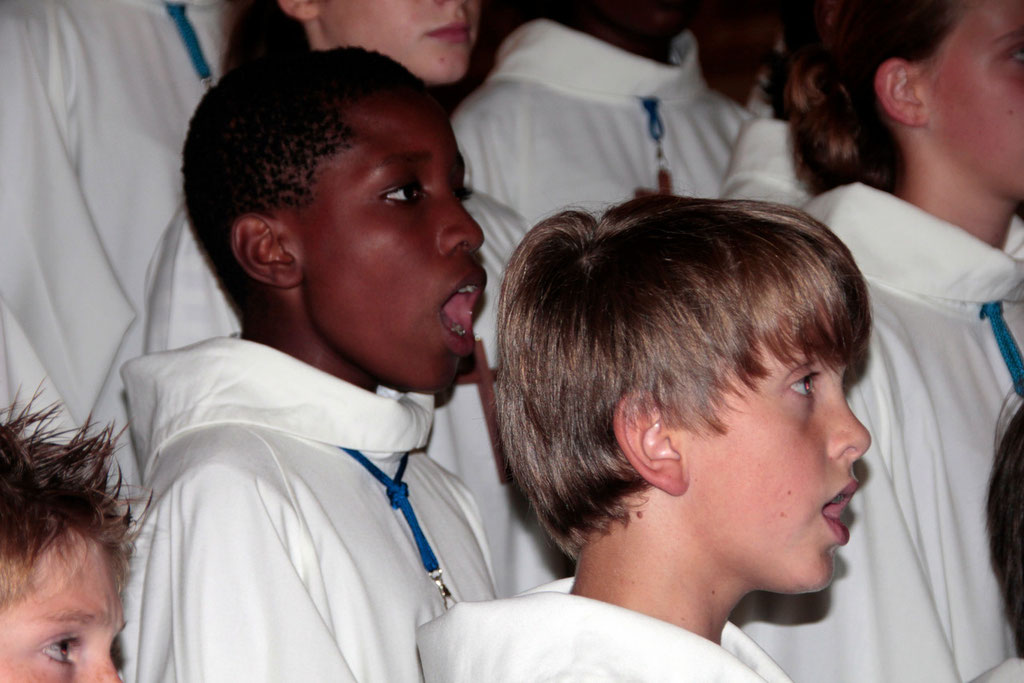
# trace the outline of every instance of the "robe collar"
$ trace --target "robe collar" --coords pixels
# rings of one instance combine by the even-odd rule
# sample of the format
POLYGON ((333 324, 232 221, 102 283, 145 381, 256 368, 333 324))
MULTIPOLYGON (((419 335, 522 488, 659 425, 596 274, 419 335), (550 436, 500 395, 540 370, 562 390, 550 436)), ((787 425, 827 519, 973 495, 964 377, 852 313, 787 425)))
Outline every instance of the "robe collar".
POLYGON ((541 19, 526 23, 509 35, 499 48, 494 69, 488 79, 530 81, 579 96, 620 102, 623 98, 656 97, 668 101, 690 99, 705 92, 706 86, 700 69, 696 39, 688 30, 673 39, 671 51, 672 64, 664 64, 633 54, 586 34, 549 20, 541 19))
POLYGON ((167 441, 186 431, 217 424, 251 425, 334 446, 344 446, 362 451, 369 457, 390 461, 393 455, 424 447, 431 427, 434 397, 426 394, 406 394, 384 389, 373 394, 263 344, 232 338, 215 338, 178 350, 148 355, 125 364, 123 372, 133 421, 133 433, 140 448, 139 457, 143 466, 167 441))
POLYGON ((1021 301, 1024 296, 1024 222, 1015 217, 1012 221, 1005 250, 997 249, 974 237, 964 230, 890 194, 859 183, 838 187, 815 198, 805 206, 809 212, 830 227, 851 250, 865 277, 886 286, 933 298, 980 304, 994 300, 1021 301))

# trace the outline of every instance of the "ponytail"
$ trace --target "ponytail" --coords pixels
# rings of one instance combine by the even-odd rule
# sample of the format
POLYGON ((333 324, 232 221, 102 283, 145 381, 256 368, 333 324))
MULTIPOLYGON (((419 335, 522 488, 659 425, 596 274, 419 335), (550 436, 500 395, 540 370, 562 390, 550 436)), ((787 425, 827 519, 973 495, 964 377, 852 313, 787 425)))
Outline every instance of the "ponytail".
POLYGON ((892 191, 898 154, 894 140, 873 109, 873 90, 870 95, 872 107, 858 107, 841 79, 832 56, 820 45, 806 47, 794 57, 786 90, 786 99, 797 166, 803 179, 816 194, 844 184, 862 182, 886 191, 892 191))
POLYGON ((874 87, 875 74, 883 62, 892 57, 901 57, 910 61, 921 61, 933 55, 958 18, 962 0, 893 0, 883 3, 873 0, 836 0, 835 19, 822 43, 805 47, 793 56, 785 94, 785 100, 798 174, 816 194, 844 184, 860 182, 891 193, 902 170, 901 154, 895 139, 878 111, 874 87))

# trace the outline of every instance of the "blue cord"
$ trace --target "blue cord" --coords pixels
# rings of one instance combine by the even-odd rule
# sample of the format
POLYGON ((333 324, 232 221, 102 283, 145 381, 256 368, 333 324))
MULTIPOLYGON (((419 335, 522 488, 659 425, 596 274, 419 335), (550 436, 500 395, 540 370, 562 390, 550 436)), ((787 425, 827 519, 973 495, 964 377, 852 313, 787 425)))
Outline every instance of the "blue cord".
POLYGON ((980 319, 989 319, 997 344, 1013 380, 1015 392, 1020 396, 1024 396, 1024 364, 1017 344, 1014 339, 1003 318, 1002 304, 999 300, 981 305, 980 319))
POLYGON ((646 98, 641 98, 641 103, 648 115, 648 128, 650 137, 659 144, 664 134, 664 126, 659 111, 659 99, 651 96, 646 98))
POLYGON ((401 510, 411 530, 419 551, 424 567, 428 573, 434 572, 439 569, 439 565, 430 545, 419 525, 411 504, 408 499, 408 485, 401 481, 409 456, 408 452, 403 455, 394 479, 390 478, 359 451, 342 447, 342 450, 349 454, 385 486, 387 495, 392 508, 401 510))
POLYGON ((169 3, 164 3, 168 13, 174 21, 195 69, 203 84, 209 86, 212 82, 212 72, 205 58, 193 27, 185 12, 185 5, 181 3, 169 3))

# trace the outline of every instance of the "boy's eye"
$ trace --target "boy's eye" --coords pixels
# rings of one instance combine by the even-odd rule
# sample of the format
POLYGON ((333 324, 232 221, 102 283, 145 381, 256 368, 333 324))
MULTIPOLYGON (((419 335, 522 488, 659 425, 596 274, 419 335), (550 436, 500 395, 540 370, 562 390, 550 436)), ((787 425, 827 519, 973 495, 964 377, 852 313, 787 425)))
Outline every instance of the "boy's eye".
POLYGON ((473 194, 473 190, 468 187, 458 187, 453 190, 455 196, 459 201, 464 202, 468 200, 473 194))
POLYGON ((812 373, 803 377, 799 380, 791 385, 791 388, 799 394, 807 396, 813 393, 814 389, 814 373, 812 373))
POLYGON ((74 647, 76 640, 71 638, 66 638, 54 642, 46 646, 44 653, 52 659, 61 663, 71 663, 70 654, 74 647))
POLYGON ((410 202, 415 201, 422 196, 422 186, 417 182, 409 183, 386 193, 385 198, 389 200, 404 202, 410 202))

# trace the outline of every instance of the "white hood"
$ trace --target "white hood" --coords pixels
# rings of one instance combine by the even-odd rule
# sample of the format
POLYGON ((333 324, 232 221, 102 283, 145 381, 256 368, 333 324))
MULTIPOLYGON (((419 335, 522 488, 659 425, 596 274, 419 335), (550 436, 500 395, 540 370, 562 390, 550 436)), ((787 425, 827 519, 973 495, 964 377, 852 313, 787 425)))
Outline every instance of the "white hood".
POLYGON ((849 248, 866 278, 897 290, 944 300, 979 303, 996 300, 1018 301, 1024 298, 1024 221, 1016 217, 1012 220, 1004 249, 997 249, 976 238, 963 229, 940 219, 912 204, 887 193, 859 183, 838 187, 814 198, 803 209, 829 226, 849 248))
POLYGON ((231 423, 260 425, 316 441, 376 452, 400 452, 424 447, 432 420, 433 396, 382 391, 388 395, 374 395, 267 346, 234 338, 216 338, 174 351, 148 355, 126 363, 122 370, 132 422, 131 429, 143 473, 151 470, 156 454, 172 439, 187 431, 214 423, 231 423), (265 396, 275 396, 274 403, 268 405, 265 396))

